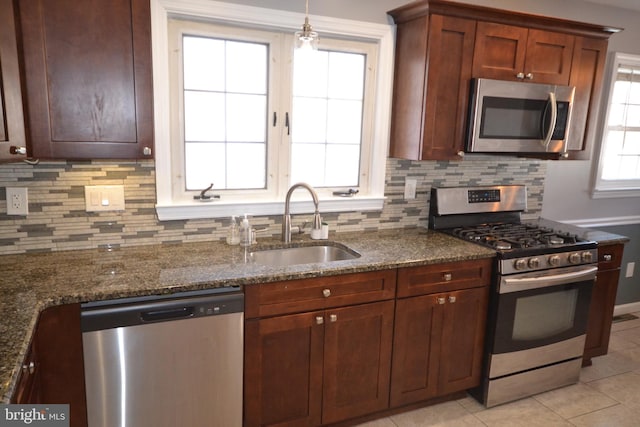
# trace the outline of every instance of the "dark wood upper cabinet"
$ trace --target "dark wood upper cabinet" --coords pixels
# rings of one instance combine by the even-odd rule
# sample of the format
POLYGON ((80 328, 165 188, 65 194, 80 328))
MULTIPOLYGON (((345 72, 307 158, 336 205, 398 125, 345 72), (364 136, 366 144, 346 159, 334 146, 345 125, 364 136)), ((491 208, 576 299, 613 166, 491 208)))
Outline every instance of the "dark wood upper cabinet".
POLYGON ((473 63, 473 77, 565 85, 569 83, 575 36, 556 32, 528 29, 523 27, 485 22, 478 22, 473 63))
POLYGON ((151 158, 153 145, 153 118, 150 19, 150 3, 144 0, 87 0, 80 2, 72 0, 27 0, 18 2, 24 57, 27 117, 32 157, 41 158, 66 159, 123 158, 151 158))
MULTIPOLYGON (((569 158, 589 158, 595 129, 608 39, 611 34, 621 30, 615 28, 441 0, 424 0, 407 4, 389 12, 397 26, 395 69, 389 156, 414 160, 446 160, 459 159, 464 154, 470 83, 471 78, 482 78, 552 84, 572 85, 576 87, 571 128, 568 141, 569 158)), ((542 158, 550 158, 541 153, 542 158)))
POLYGON ((26 150, 25 127, 19 69, 19 61, 15 20, 14 0, 0 0, 0 161, 7 160, 18 160, 26 158, 26 150))

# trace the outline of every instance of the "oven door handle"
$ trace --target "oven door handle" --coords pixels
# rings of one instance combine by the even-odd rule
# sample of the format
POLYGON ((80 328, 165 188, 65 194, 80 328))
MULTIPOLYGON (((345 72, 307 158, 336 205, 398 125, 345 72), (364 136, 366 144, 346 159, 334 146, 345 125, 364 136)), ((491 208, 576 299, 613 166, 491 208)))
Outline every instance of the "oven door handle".
POLYGON ((503 278, 501 282, 499 293, 507 293, 539 288, 573 283, 583 281, 594 280, 598 269, 596 265, 576 270, 572 270, 569 272, 564 272, 553 274, 538 275, 518 278, 512 277, 503 278))

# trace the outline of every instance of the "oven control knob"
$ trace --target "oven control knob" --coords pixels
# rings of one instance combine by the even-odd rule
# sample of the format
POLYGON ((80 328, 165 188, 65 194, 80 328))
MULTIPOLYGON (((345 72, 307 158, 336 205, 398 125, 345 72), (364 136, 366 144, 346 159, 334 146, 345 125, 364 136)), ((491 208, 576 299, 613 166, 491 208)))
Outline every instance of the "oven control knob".
POLYGON ((558 266, 560 263, 560 257, 557 255, 553 255, 548 258, 548 262, 550 266, 558 266))
POLYGON ((535 269, 540 267, 540 262, 539 258, 535 257, 530 259, 529 258, 528 264, 529 268, 535 269))
POLYGON ((570 264, 577 264, 581 262, 582 258, 580 254, 578 253, 573 253, 569 255, 568 260, 570 264))
POLYGON ((526 259, 518 259, 514 262, 514 266, 516 270, 522 270, 526 268, 527 266, 527 264, 526 259))
POLYGON ((586 263, 590 263, 593 262, 593 255, 591 252, 587 251, 586 251, 582 253, 582 261, 586 263))

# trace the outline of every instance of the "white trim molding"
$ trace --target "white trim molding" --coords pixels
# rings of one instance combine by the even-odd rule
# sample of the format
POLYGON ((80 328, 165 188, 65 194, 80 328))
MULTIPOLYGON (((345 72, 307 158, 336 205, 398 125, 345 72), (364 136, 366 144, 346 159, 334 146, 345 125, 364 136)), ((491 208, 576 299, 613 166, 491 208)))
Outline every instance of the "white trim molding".
POLYGON ((640 302, 635 302, 633 303, 624 304, 620 305, 615 305, 614 310, 613 316, 617 316, 625 314, 640 312, 640 302))
POLYGON ((590 228, 603 227, 616 226, 627 225, 640 224, 640 216, 627 216, 623 217, 595 218, 589 219, 585 219, 565 220, 561 221, 575 226, 590 228))
MULTIPOLYGON (((172 163, 170 145, 170 130, 169 45, 168 19, 181 16, 204 19, 215 22, 247 25, 260 29, 298 30, 304 19, 304 14, 217 1, 201 0, 151 0, 152 57, 153 64, 155 149, 157 210, 159 220, 221 217, 240 210, 246 213, 248 208, 255 215, 264 215, 282 212, 284 201, 270 200, 250 200, 234 204, 217 201, 206 205, 192 202, 177 202, 172 195, 172 163)), ((393 80, 394 26, 313 15, 309 17, 317 30, 324 34, 375 42, 379 47, 375 87, 376 99, 374 116, 373 143, 369 171, 385 171, 389 139, 391 102, 393 80)), ((369 195, 337 200, 321 200, 322 211, 382 210, 384 202, 385 173, 371 174, 369 195)), ((303 203, 300 209, 306 209, 308 204, 303 203)))

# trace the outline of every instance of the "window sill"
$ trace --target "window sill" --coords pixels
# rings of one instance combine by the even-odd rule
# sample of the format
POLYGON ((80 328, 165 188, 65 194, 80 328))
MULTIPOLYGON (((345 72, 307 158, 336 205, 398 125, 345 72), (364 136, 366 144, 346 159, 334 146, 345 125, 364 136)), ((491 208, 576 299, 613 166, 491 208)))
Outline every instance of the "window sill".
POLYGON ((636 197, 640 197, 640 189, 593 189, 591 196, 594 199, 623 198, 636 197))
MULTIPOLYGON (((262 201, 248 200, 244 202, 216 200, 208 202, 188 202, 177 204, 156 204, 156 212, 160 221, 214 218, 227 218, 233 215, 238 216, 246 213, 254 216, 273 215, 282 215, 284 211, 284 200, 262 201)), ((320 199, 319 206, 321 214, 329 212, 361 211, 378 211, 382 210, 385 198, 381 196, 360 196, 352 198, 333 197, 320 199)), ((312 200, 291 200, 290 209, 292 214, 311 213, 315 212, 312 200)))

